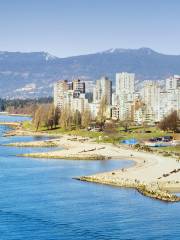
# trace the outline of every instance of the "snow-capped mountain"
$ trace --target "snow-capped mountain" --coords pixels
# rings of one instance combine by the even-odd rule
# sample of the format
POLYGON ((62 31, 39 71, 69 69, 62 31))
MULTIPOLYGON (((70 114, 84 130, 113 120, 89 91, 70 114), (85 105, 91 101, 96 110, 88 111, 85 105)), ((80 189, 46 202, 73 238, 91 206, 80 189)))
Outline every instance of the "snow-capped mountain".
POLYGON ((105 51, 92 54, 62 58, 57 57, 45 52, 32 52, 28 53, 14 52, 8 52, 4 51, 0 52, 0 97, 19 97, 22 95, 25 97, 35 97, 52 95, 52 87, 54 82, 60 79, 70 79, 83 76, 84 79, 90 79, 95 80, 102 75, 107 75, 114 81, 115 77, 115 73, 125 71, 135 73, 138 80, 141 81, 145 79, 151 79, 153 80, 164 79, 174 74, 180 74, 180 55, 167 55, 156 52, 150 48, 130 49, 113 48, 105 51), (33 88, 28 86, 34 86, 33 88))

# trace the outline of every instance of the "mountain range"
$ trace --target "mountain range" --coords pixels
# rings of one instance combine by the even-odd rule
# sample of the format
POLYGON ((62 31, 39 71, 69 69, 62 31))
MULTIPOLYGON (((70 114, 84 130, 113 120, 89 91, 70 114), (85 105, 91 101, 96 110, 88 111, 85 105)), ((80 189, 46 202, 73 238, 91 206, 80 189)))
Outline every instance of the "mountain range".
POLYGON ((52 87, 54 82, 60 79, 71 79, 78 77, 87 80, 95 80, 103 75, 107 75, 114 83, 115 79, 115 73, 124 71, 136 73, 137 83, 147 79, 156 80, 164 79, 174 74, 180 74, 180 55, 168 55, 157 52, 149 48, 131 49, 110 49, 105 51, 92 54, 83 55, 64 58, 55 57, 45 52, 37 52, 25 53, 0 51, 0 97, 7 98, 32 98, 52 95, 52 87))

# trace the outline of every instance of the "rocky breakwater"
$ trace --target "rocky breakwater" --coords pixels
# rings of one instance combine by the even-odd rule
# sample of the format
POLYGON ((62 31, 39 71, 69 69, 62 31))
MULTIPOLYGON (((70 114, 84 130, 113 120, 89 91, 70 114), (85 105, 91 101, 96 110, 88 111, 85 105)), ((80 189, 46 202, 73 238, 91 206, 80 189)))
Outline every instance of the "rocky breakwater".
POLYGON ((64 151, 62 150, 54 152, 37 153, 34 153, 18 155, 18 156, 23 157, 40 158, 57 159, 74 160, 105 160, 110 159, 106 157, 106 156, 94 154, 64 154, 64 151))
POLYGON ((164 189, 161 189, 158 184, 158 182, 149 184, 146 184, 137 180, 125 179, 121 178, 121 179, 115 177, 115 173, 113 171, 111 176, 108 175, 106 176, 100 174, 89 176, 85 176, 74 178, 77 180, 91 182, 109 185, 127 188, 133 188, 137 190, 137 191, 145 196, 146 196, 163 201, 170 202, 178 202, 180 201, 180 197, 176 196, 177 195, 172 194, 164 189))
POLYGON ((37 141, 27 142, 18 142, 6 144, 2 145, 4 146, 8 146, 12 147, 10 146, 19 147, 58 147, 60 144, 60 140, 58 139, 54 139, 52 140, 37 141))

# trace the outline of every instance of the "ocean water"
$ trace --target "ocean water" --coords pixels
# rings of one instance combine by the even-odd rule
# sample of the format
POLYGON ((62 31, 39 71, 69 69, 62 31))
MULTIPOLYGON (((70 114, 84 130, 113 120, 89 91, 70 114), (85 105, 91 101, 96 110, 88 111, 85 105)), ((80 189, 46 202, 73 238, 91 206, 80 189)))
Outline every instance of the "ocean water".
MULTIPOLYGON (((73 239, 82 240, 87 240, 98 239, 96 240, 135 239, 139 240, 144 239, 180 239, 180 203, 166 203, 148 198, 141 195, 135 190, 131 189, 125 189, 97 184, 82 182, 72 179, 73 177, 111 170, 130 165, 132 163, 128 161, 109 160, 107 161, 82 161, 35 159, 16 157, 16 154, 37 151, 46 151, 50 148, 21 148, 0 146, 0 240, 69 240, 73 239)), ((0 144, 17 141, 33 141, 34 137, 11 137, 5 138, 1 136, 8 128, 0 125, 0 144)), ((5 121, 15 119, 14 117, 1 117, 5 121)))

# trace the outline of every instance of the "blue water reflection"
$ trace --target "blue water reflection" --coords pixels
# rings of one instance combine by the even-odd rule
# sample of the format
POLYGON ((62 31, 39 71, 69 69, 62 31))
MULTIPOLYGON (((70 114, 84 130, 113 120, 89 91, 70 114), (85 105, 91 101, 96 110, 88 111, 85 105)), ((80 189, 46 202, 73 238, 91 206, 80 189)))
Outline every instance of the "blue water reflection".
MULTIPOLYGON (((85 175, 119 168, 133 163, 125 161, 83 161, 61 160, 33 159, 20 157, 16 157, 16 154, 37 151, 46 151, 50 148, 21 148, 0 146, 0 239, 5 240, 60 240, 83 239, 87 240, 94 239, 100 240, 121 239, 179 239, 180 233, 180 223, 179 219, 180 203, 169 204, 153 200, 143 196, 134 190, 130 189, 122 189, 114 187, 77 181, 72 179, 75 176, 85 175)), ((29 141, 34 140, 33 137, 14 137, 6 138, 0 137, 0 144, 5 143, 19 141, 29 141)), ((8 129, 0 125, 0 136, 8 129)))

